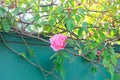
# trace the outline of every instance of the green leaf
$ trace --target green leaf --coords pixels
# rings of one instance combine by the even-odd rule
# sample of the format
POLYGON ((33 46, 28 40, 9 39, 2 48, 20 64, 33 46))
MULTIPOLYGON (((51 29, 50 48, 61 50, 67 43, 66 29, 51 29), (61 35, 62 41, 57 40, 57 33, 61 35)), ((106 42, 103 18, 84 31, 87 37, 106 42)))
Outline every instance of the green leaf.
POLYGON ((64 56, 59 53, 56 53, 57 55, 55 59, 52 61, 56 64, 62 64, 64 61, 64 56))
POLYGON ((80 16, 79 15, 75 15, 75 18, 78 23, 80 20, 80 16))
POLYGON ((2 23, 3 27, 3 29, 6 31, 4 32, 9 32, 10 28, 10 24, 9 23, 5 18, 2 23))
POLYGON ((111 58, 111 56, 109 52, 107 51, 109 50, 107 50, 103 52, 103 58, 107 60, 110 60, 111 58))
POLYGON ((62 51, 61 50, 61 55, 65 58, 70 58, 70 56, 66 53, 68 52, 62 51))
POLYGON ((116 66, 117 64, 117 59, 115 55, 111 55, 111 59, 112 63, 116 66))
POLYGON ((104 33, 100 31, 99 34, 101 40, 105 40, 106 37, 104 33))
POLYGON ((13 12, 15 16, 19 13, 22 12, 24 13, 25 12, 25 8, 21 7, 16 7, 18 8, 15 8, 13 12))
POLYGON ((79 11, 79 12, 82 17, 86 16, 85 15, 85 11, 81 8, 77 10, 79 11))
POLYGON ((97 68, 96 67, 92 67, 91 70, 95 76, 97 73, 97 68))
POLYGON ((66 71, 65 70, 63 66, 62 66, 60 70, 61 76, 63 80, 65 80, 66 71))
POLYGON ((88 27, 89 26, 87 22, 83 22, 82 26, 84 27, 88 27))
POLYGON ((20 53, 23 58, 27 58, 26 53, 22 52, 24 53, 20 53))
POLYGON ((112 77, 114 76, 114 66, 111 64, 107 65, 109 66, 108 69, 112 77))
POLYGON ((39 22, 40 18, 39 14, 35 14, 34 20, 35 18, 36 23, 40 22, 40 20, 39 22))
POLYGON ((72 6, 76 5, 74 4, 74 0, 71 0, 69 1, 71 6, 72 6))
POLYGON ((80 29, 79 27, 78 34, 80 36, 81 36, 84 30, 82 27, 80 29))
POLYGON ((113 54, 116 54, 113 48, 114 47, 108 47, 110 48, 110 52, 113 54))
POLYGON ((62 64, 58 63, 54 64, 56 65, 56 69, 55 67, 56 71, 60 71, 62 66, 62 64))
POLYGON ((105 66, 103 67, 107 67, 109 63, 109 61, 105 59, 103 59, 102 64, 105 66))
POLYGON ((48 7, 42 7, 43 12, 44 11, 48 11, 48 7))
POLYGON ((4 17, 3 16, 5 15, 6 11, 4 7, 0 7, 0 16, 4 17))
POLYGON ((68 42, 70 46, 74 45, 74 40, 72 39, 68 39, 68 41, 66 42, 68 42))
POLYGON ((29 53, 31 57, 34 56, 34 52, 33 49, 29 49, 29 53))
POLYGON ((109 27, 109 23, 105 22, 107 23, 104 23, 104 25, 107 29, 109 27))
POLYGON ((64 0, 61 0, 62 3, 64 3, 64 0))
POLYGON ((89 32, 87 27, 90 25, 86 22, 84 22, 83 21, 82 26, 84 29, 86 34, 88 34, 88 32, 89 32))
POLYGON ((62 7, 64 6, 59 6, 57 9, 57 10, 58 13, 62 13, 64 8, 62 7))
POLYGON ((19 12, 19 7, 18 7, 16 8, 15 9, 13 13, 15 14, 13 15, 17 15, 19 12))
POLYGON ((56 66, 56 71, 59 71, 61 75, 61 76, 63 79, 64 80, 66 72, 65 71, 63 64, 65 58, 68 57, 64 51, 60 51, 59 53, 54 53, 56 54, 52 56, 52 60, 54 58, 53 62, 56 66))
POLYGON ((54 19, 56 18, 51 18, 50 21, 50 25, 53 26, 54 25, 56 20, 54 19))
POLYGON ((120 75, 116 73, 114 73, 113 78, 112 76, 111 80, 120 80, 120 75))
POLYGON ((74 23, 72 18, 69 19, 68 18, 66 22, 67 28, 70 32, 72 31, 74 27, 74 23))
POLYGON ((54 56, 52 57, 55 57, 56 56, 56 59, 53 60, 55 61, 53 61, 56 66, 56 71, 59 71, 61 75, 61 76, 63 79, 64 80, 66 72, 65 71, 64 67, 63 66, 63 62, 64 60, 62 56, 58 54, 57 56, 56 55, 54 56))

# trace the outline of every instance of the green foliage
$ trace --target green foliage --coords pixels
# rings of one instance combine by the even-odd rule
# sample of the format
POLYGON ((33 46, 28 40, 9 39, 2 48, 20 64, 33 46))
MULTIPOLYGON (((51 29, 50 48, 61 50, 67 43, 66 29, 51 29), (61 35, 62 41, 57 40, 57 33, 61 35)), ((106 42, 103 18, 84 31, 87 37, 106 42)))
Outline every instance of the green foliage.
POLYGON ((92 71, 95 76, 97 72, 97 68, 96 67, 92 67, 91 70, 92 71))
POLYGON ((66 72, 64 66, 63 66, 65 58, 69 58, 69 56, 63 51, 59 51, 61 52, 55 53, 52 57, 51 55, 51 59, 53 59, 53 62, 56 66, 56 71, 59 71, 61 75, 61 76, 63 79, 64 80, 65 78, 66 72))
POLYGON ((119 80, 120 79, 120 75, 116 73, 114 73, 113 78, 112 76, 111 80, 119 80))
POLYGON ((74 27, 74 23, 72 18, 66 20, 67 29, 70 31, 72 31, 74 27))
POLYGON ((0 17, 4 17, 6 12, 5 8, 4 7, 0 7, 0 17))
POLYGON ((116 53, 114 52, 114 49, 112 47, 109 47, 108 50, 103 53, 103 57, 105 58, 103 60, 102 63, 104 65, 104 67, 106 67, 107 70, 108 70, 108 72, 110 72, 111 76, 113 78, 115 73, 115 68, 117 64, 117 57, 116 57, 116 53), (108 51, 109 50, 109 51, 108 51))
POLYGON ((14 16, 16 16, 21 12, 25 12, 25 8, 20 7, 16 7, 18 8, 15 8, 13 12, 14 16))
POLYGON ((78 23, 79 23, 79 22, 81 18, 79 15, 75 15, 75 18, 78 23))
POLYGON ((81 8, 78 9, 78 10, 81 16, 84 17, 85 15, 85 11, 81 8))
POLYGON ((29 53, 32 58, 34 55, 34 50, 33 49, 29 49, 29 53))
POLYGON ((84 30, 84 28, 79 28, 78 33, 78 35, 82 37, 82 34, 84 30))
POLYGON ((112 62, 116 67, 117 61, 116 55, 111 55, 111 60, 112 62))
POLYGON ((7 33, 10 29, 10 25, 8 21, 9 20, 4 19, 2 20, 3 28, 7 33))

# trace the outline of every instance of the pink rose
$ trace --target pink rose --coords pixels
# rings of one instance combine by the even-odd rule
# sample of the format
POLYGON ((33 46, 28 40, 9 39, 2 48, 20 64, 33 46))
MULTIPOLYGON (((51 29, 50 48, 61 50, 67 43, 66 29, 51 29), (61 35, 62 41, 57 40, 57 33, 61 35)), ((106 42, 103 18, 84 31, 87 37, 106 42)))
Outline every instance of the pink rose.
POLYGON ((52 45, 50 45, 53 50, 57 52, 57 51, 65 48, 66 44, 67 36, 65 36, 62 34, 58 34, 54 35, 54 36, 50 38, 50 44, 52 45))
POLYGON ((97 51, 97 55, 101 55, 101 51, 97 51))

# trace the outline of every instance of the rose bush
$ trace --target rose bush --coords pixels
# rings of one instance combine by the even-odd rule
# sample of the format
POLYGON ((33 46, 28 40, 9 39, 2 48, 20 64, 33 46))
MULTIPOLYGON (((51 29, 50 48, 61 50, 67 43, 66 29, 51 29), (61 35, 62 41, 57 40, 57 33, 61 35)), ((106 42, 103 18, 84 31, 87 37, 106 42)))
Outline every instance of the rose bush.
MULTIPOLYGON (((64 60, 64 57, 66 57, 65 53, 69 53, 75 56, 81 57, 85 59, 95 65, 98 64, 106 68, 106 69, 111 75, 111 80, 117 80, 115 79, 116 75, 118 80, 120 73, 116 69, 118 62, 120 54, 119 55, 120 51, 118 48, 116 51, 114 45, 119 45, 120 43, 120 1, 118 0, 57 0, 47 0, 43 1, 37 0, 39 1, 33 0, 24 0, 24 2, 21 0, 15 0, 15 2, 12 2, 8 0, 6 0, 6 2, 0 6, 0 31, 9 32, 15 32, 19 34, 24 35, 31 37, 36 38, 45 42, 50 43, 51 48, 58 54, 55 54, 55 59, 54 61, 56 65, 56 67, 58 67, 62 74, 61 73, 62 77, 64 75, 64 71, 62 66, 61 66, 64 60), (65 48, 66 44, 66 42, 72 47, 73 51, 71 51, 65 48), (50 37, 50 41, 46 40, 40 36, 42 35, 46 37, 50 37), (98 63, 98 58, 100 58, 100 60, 98 63), (15 6, 13 7, 11 9, 11 6, 15 6), (65 36, 63 35, 67 35, 67 37, 65 36)), ((21 56, 24 56, 26 59, 25 54, 21 56)))

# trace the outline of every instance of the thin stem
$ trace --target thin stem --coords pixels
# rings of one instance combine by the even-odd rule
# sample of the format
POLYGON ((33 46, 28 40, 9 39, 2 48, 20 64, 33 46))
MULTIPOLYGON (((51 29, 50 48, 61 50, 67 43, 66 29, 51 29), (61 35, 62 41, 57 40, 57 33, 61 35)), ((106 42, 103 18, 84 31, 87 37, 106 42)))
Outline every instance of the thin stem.
MULTIPOLYGON (((85 55, 80 55, 70 51, 71 50, 66 49, 64 50, 71 54, 75 56, 78 56, 82 57, 87 60, 91 62, 91 64, 92 64, 96 67, 98 68, 102 75, 106 78, 105 74, 102 72, 102 70, 94 63, 98 63, 97 62, 84 56, 85 55)), ((99 63, 99 64, 103 66, 103 65, 99 63)))
POLYGON ((42 38, 39 36, 32 35, 26 32, 24 33, 22 33, 18 30, 15 31, 14 29, 15 32, 21 35, 27 36, 30 37, 35 38, 47 43, 51 43, 49 41, 43 38, 42 38))
POLYGON ((80 56, 87 60, 91 62, 97 63, 97 62, 93 60, 86 57, 84 56, 86 55, 80 55, 70 51, 71 50, 65 49, 64 50, 71 54, 75 56, 80 56))
POLYGON ((50 72, 46 70, 40 66, 34 63, 27 58, 22 56, 20 53, 10 47, 6 42, 3 37, 1 33, 0 32, 0 36, 5 46, 10 50, 16 54, 20 56, 24 59, 29 63, 35 67, 36 67, 42 71, 51 75, 55 78, 57 79, 55 80, 60 80, 57 76, 50 72))

